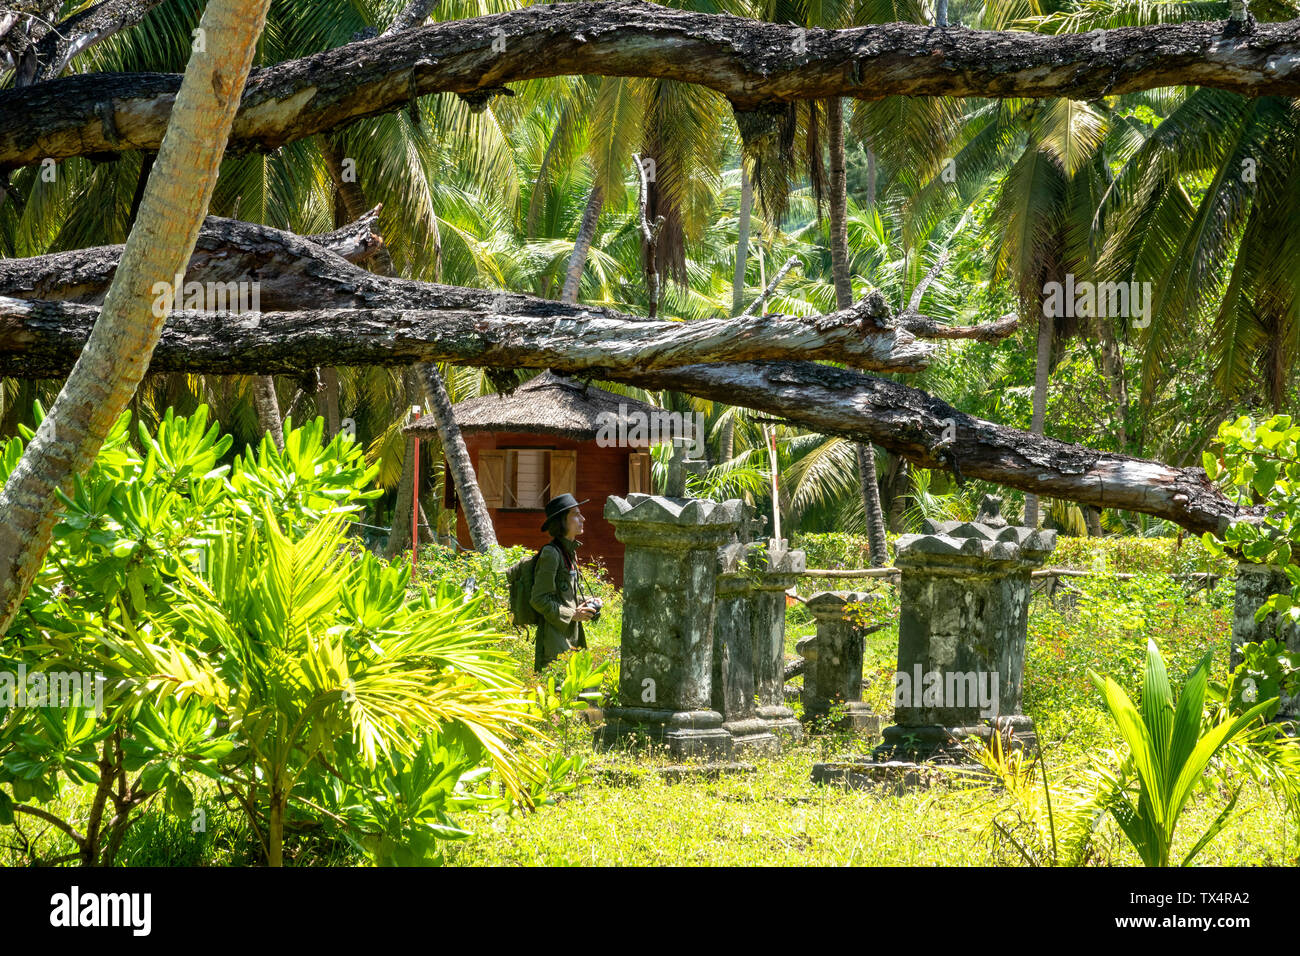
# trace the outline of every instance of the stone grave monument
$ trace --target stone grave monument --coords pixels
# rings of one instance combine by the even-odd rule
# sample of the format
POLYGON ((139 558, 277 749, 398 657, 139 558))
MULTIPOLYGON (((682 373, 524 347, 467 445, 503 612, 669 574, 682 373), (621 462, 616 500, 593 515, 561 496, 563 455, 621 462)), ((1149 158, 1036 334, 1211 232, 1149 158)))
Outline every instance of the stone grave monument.
POLYGON ((971 766, 961 744, 972 735, 988 744, 997 733, 1011 746, 1037 746, 1031 720, 1020 712, 1031 571, 1041 566, 1055 545, 1055 532, 1009 526, 991 509, 982 514, 986 521, 926 523, 926 532, 898 539, 896 563, 901 570, 898 671, 895 676, 895 724, 883 731, 883 741, 871 757, 814 765, 814 780, 858 785, 886 780, 908 779, 927 765, 971 766))
POLYGON ((723 502, 634 494, 608 497, 604 514, 625 547, 619 694, 622 706, 608 708, 596 739, 599 746, 658 744, 677 757, 729 758, 733 751, 733 735, 723 726, 724 716, 714 706, 714 612, 719 548, 731 541, 743 518, 740 500, 723 502))
MULTIPOLYGON (((1277 613, 1271 613, 1262 621, 1255 621, 1255 613, 1272 594, 1290 592, 1292 586, 1281 567, 1259 564, 1243 560, 1238 562, 1236 577, 1230 667, 1234 668, 1240 664, 1242 659, 1239 649, 1243 643, 1257 643, 1272 639, 1284 645, 1292 652, 1300 652, 1300 627, 1289 621, 1279 621, 1277 613)), ((1300 694, 1281 697, 1277 718, 1300 720, 1300 694)))
POLYGON ((880 600, 879 595, 863 592, 818 592, 808 599, 806 606, 816 621, 816 634, 799 640, 796 651, 805 659, 802 698, 805 722, 828 717, 834 704, 842 705, 843 716, 839 723, 840 729, 874 732, 879 730, 879 720, 861 700, 865 629, 847 614, 848 605, 880 600))
POLYGON ((786 540, 768 539, 763 542, 735 542, 719 547, 713 655, 713 708, 724 715, 723 727, 733 735, 736 752, 776 753, 782 737, 797 741, 803 728, 783 699, 786 593, 806 567, 806 555, 800 550, 789 550, 786 540))

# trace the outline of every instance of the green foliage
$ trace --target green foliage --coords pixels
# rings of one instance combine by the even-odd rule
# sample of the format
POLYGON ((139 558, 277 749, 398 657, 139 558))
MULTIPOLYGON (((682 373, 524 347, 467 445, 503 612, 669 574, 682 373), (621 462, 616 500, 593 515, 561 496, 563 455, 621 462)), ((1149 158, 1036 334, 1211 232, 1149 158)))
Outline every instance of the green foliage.
POLYGON ((1232 712, 1239 713, 1261 701, 1294 696, 1300 691, 1300 653, 1290 651, 1276 640, 1268 639, 1262 642, 1244 642, 1235 649, 1242 655, 1242 661, 1232 673, 1228 685, 1214 688, 1217 694, 1226 701, 1232 712))
MULTIPOLYGON (((189 419, 166 413, 154 433, 139 428, 140 452, 131 445, 126 414, 117 422, 96 461, 65 498, 52 548, 13 628, 0 645, 0 669, 102 674, 103 700, 47 708, 13 707, 0 718, 0 811, 6 821, 60 804, 80 787, 92 789, 89 806, 74 802, 58 829, 76 848, 56 858, 111 864, 143 807, 158 806, 187 821, 204 786, 216 785, 237 798, 269 859, 278 864, 290 813, 318 815, 378 862, 440 861, 439 841, 453 834, 446 807, 463 776, 491 771, 504 786, 507 804, 525 806, 572 769, 537 760, 537 719, 496 642, 486 599, 466 600, 460 588, 443 582, 413 592, 406 564, 387 565, 349 543, 344 523, 372 493, 359 446, 343 435, 324 445, 321 421, 286 430, 283 453, 267 442, 227 466, 218 462, 231 445, 201 408, 189 419), (326 776, 349 788, 333 795, 371 810, 349 816, 316 805, 326 776)), ((23 441, 15 437, 0 452, 1 479, 13 468, 23 441)))
POLYGON ((1199 539, 1189 538, 1180 540, 1174 537, 1143 537, 1124 535, 1098 538, 1058 537, 1056 547, 1049 558, 1052 566, 1083 570, 1099 570, 1117 574, 1138 573, 1159 573, 1167 575, 1206 572, 1232 577, 1235 572, 1235 563, 1203 545, 1199 539))
POLYGON ((1231 548, 1255 563, 1282 566, 1292 586, 1292 593, 1272 595, 1255 613, 1259 622, 1275 611, 1293 624, 1300 620, 1300 520, 1300 425, 1293 425, 1291 416, 1280 415, 1258 423, 1245 416, 1219 426, 1218 439, 1222 446, 1221 458, 1205 451, 1202 459, 1207 475, 1243 504, 1263 502, 1268 505, 1259 519, 1234 521, 1220 538, 1207 532, 1204 536, 1205 548, 1222 555, 1231 548))
MULTIPOLYGON (((1071 590, 1053 604, 1036 598, 1029 618, 1023 698, 1025 710, 1037 720, 1066 709, 1072 712, 1100 707, 1088 673, 1093 670, 1108 673, 1123 686, 1134 691, 1141 684, 1145 666, 1145 636, 1158 632, 1171 666, 1181 672, 1189 672, 1209 647, 1226 645, 1230 637, 1232 579, 1223 580, 1215 590, 1189 596, 1190 586, 1167 573, 1155 572, 1125 580, 1108 573, 1067 580, 1071 590)), ((1097 543, 1098 559, 1116 553, 1109 539, 1084 539, 1097 543)), ((1127 539, 1145 546, 1144 539, 1127 539)), ((1215 674, 1220 679, 1227 675, 1220 670, 1215 674)))
MULTIPOLYGON (((1129 751, 1117 771, 1106 778, 1110 790, 1102 802, 1147 866, 1169 866, 1176 827, 1190 797, 1221 748, 1262 716, 1277 700, 1261 702, 1238 716, 1223 714, 1222 719, 1206 722, 1203 710, 1211 658, 1208 653, 1192 673, 1176 702, 1156 643, 1149 640, 1145 678, 1140 711, 1114 679, 1091 675, 1104 695, 1108 709, 1129 751), (1136 784, 1136 803, 1131 797, 1136 784)), ((1241 790, 1234 790, 1227 805, 1181 860, 1187 866, 1229 821, 1241 790)))
POLYGON ((804 550, 807 555, 807 566, 811 568, 842 569, 870 567, 869 547, 865 536, 840 532, 823 533, 799 533, 795 535, 791 546, 804 550))

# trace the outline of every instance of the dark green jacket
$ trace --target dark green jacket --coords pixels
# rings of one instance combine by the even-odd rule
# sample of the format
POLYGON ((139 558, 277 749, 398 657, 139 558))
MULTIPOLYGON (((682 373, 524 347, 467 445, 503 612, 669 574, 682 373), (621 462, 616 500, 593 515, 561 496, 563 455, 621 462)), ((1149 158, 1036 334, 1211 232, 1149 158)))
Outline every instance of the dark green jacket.
POLYGON ((581 622, 573 619, 581 599, 576 565, 576 542, 564 538, 554 539, 541 550, 534 576, 534 583, 530 603, 542 618, 536 637, 535 669, 539 671, 571 648, 587 648, 581 622), (569 559, 567 563, 559 548, 563 548, 569 559))

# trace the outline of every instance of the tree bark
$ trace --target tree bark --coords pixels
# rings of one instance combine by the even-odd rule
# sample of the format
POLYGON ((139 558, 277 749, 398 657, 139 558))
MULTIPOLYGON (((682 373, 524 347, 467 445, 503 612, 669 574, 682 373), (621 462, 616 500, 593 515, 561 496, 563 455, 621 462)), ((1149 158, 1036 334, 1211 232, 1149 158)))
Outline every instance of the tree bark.
POLYGON ((1177 468, 1157 462, 1061 442, 969 416, 918 389, 854 371, 799 361, 688 366, 664 371, 609 370, 601 377, 651 389, 670 389, 750 408, 816 432, 875 444, 905 458, 918 467, 951 471, 961 480, 975 478, 1097 507, 1130 510, 1164 518, 1193 532, 1222 532, 1232 520, 1258 517, 1262 508, 1240 508, 1221 494, 1199 467, 1177 468))
MULTIPOLYGON (((650 321, 605 310, 577 310, 554 303, 512 295, 509 302, 484 297, 479 290, 450 290, 461 300, 440 309, 358 308, 241 314, 174 312, 153 355, 151 371, 202 371, 215 374, 266 373, 292 374, 327 366, 396 365, 435 361, 505 367, 551 368, 569 373, 630 366, 648 370, 689 364, 767 359, 820 359, 876 371, 909 372, 928 366, 933 348, 895 325, 887 303, 876 293, 846 310, 816 317, 771 316, 689 321, 650 321)), ((0 374, 28 379, 65 375, 89 334, 96 306, 0 297, 0 374)))
POLYGON ((840 98, 832 98, 826 103, 828 136, 829 170, 829 231, 833 284, 838 309, 847 308, 852 301, 851 273, 847 237, 847 186, 845 144, 843 122, 843 106, 840 98))
MULTIPOLYGON (((1035 371, 1035 386, 1032 399, 1032 411, 1030 433, 1039 436, 1044 435, 1044 427, 1054 323, 1054 319, 1046 314, 1045 310, 1040 309, 1037 339, 1037 351, 1035 371)), ((1034 528, 1038 526, 1040 510, 1038 496, 1034 494, 1026 494, 1023 521, 1024 526, 1034 528)))
POLYGON ((337 369, 333 367, 323 367, 320 371, 323 384, 322 395, 322 401, 327 430, 327 439, 331 440, 341 431, 340 402, 340 383, 337 369))
POLYGON ((487 507, 478 485, 471 461, 452 410, 452 403, 442 378, 435 366, 426 363, 419 368, 424 384, 430 412, 434 416, 438 432, 444 441, 444 454, 463 509, 474 549, 481 552, 497 547, 498 543, 487 507))
MULTIPOLYGON (((301 237, 269 227, 210 215, 204 221, 193 253, 182 271, 186 279, 208 282, 259 281, 259 301, 263 308, 277 308, 286 298, 276 292, 281 282, 291 284, 311 266, 342 284, 349 276, 366 275, 361 269, 351 270, 334 259, 336 255, 354 264, 367 261, 385 246, 375 232, 377 208, 331 233, 301 237), (334 265, 341 269, 336 275, 328 272, 334 265)), ((102 302, 120 262, 124 246, 119 244, 54 253, 30 258, 0 259, 0 295, 29 299, 41 299, 97 304, 102 302)))
POLYGON ((888 562, 886 538, 875 463, 875 448, 870 442, 857 442, 854 446, 857 463, 859 482, 863 503, 871 567, 884 567, 888 562))
POLYGON ((867 168, 867 192, 866 201, 869 209, 874 209, 877 195, 877 163, 875 151, 868 146, 866 150, 867 168))
POLYGON ((752 212, 753 188, 743 158, 740 165, 741 179, 741 188, 738 213, 738 232, 736 262, 733 278, 732 299, 732 317, 739 316, 745 310, 744 295, 752 212))
POLYGON ((140 209, 94 331, 60 393, 0 492, 0 623, 0 635, 7 630, 48 550, 58 509, 58 493, 88 468, 100 449, 105 436, 125 408, 147 368, 169 308, 153 309, 152 283, 169 279, 184 267, 194 250, 259 36, 264 25, 269 0, 210 0, 200 23, 207 36, 206 52, 191 55, 140 209))
POLYGON ((1094 321, 1101 354, 1102 371, 1107 381, 1112 398, 1116 406, 1113 422, 1118 450, 1125 453, 1129 452, 1126 424, 1128 415, 1128 398, 1126 378, 1122 354, 1112 326, 1105 317, 1096 317, 1094 321))
MULTIPOLYGON (((1300 96, 1300 71, 1291 67, 1300 46, 1300 21, 1255 24, 1249 35, 1225 36, 1227 21, 1166 24, 1059 35, 1009 31, 980 31, 899 23, 834 30, 813 30, 728 16, 685 12, 639 2, 581 2, 532 6, 500 14, 436 24, 350 44, 258 71, 250 82, 229 144, 233 150, 266 150, 367 117, 404 108, 414 97, 456 91, 478 106, 508 83, 562 75, 639 76, 695 83, 718 91, 743 112, 760 112, 776 103, 843 96, 873 99, 885 96, 1064 97, 1085 100, 1174 85, 1209 86, 1249 96, 1300 96)), ((163 74, 75 75, 0 94, 0 170, 79 155, 157 148, 180 78, 163 74)))
MULTIPOLYGON (((740 163, 741 187, 738 214, 738 232, 736 262, 733 278, 732 317, 740 316, 745 309, 744 298, 753 198, 753 187, 742 155, 740 163)), ((729 461, 734 455, 735 415, 728 415, 723 423, 719 440, 719 458, 721 462, 729 461)))
MULTIPOLYGON (((651 372, 637 367, 591 369, 589 375, 652 389, 671 389, 759 411, 823 434, 839 435, 855 442, 872 442, 923 467, 955 471, 963 478, 979 478, 1026 491, 1036 491, 1085 504, 1130 510, 1163 517, 1197 533, 1218 530, 1233 517, 1253 514, 1250 509, 1239 509, 1216 491, 1199 468, 1180 468, 1064 443, 973 418, 915 388, 844 369, 802 362, 737 363, 729 365, 695 365, 651 372)), ((183 334, 170 347, 177 370, 193 354, 183 334)), ((242 329, 250 364, 256 365, 259 329, 242 329)), ((63 309, 87 309, 64 304, 63 309)), ((165 335, 159 349, 169 345, 165 335)))
MULTIPOLYGON (((407 454, 403 464, 394 523, 391 527, 387 553, 391 558, 401 544, 411 545, 410 524, 412 490, 416 460, 413 440, 408 438, 407 454)), ((333 137, 322 137, 321 147, 344 207, 352 217, 367 205, 358 182, 350 181, 343 175, 341 150, 333 137)), ((431 361, 425 360, 416 368, 406 367, 403 376, 406 387, 408 408, 419 402, 420 382, 425 379, 443 397, 447 395, 440 371, 431 361)), ((413 26, 427 17, 436 0, 410 0, 385 36, 413 26)), ((438 428, 446 460, 461 459, 468 461, 468 454, 449 410, 446 417, 453 424, 450 431, 438 428)), ((461 501, 483 500, 471 470, 451 470, 461 501)), ((388 279, 396 278, 395 264, 385 247, 374 261, 374 270, 388 279)), ((431 542, 432 536, 423 508, 418 506, 419 524, 431 542)), ((435 219, 434 236, 438 274, 441 270, 441 247, 435 219)), ((472 524, 482 516, 477 511, 471 520, 467 511, 472 533, 484 534, 483 529, 472 524)), ((495 544, 495 538, 489 521, 486 534, 495 544)), ((444 419, 436 418, 441 427, 444 419)))
POLYGON ((566 270, 566 276, 559 301, 568 304, 575 304, 578 300, 581 280, 588 254, 595 232, 603 204, 603 189, 598 182, 592 188, 589 194, 573 249, 566 270))
POLYGON ((261 432, 270 435, 277 449, 283 451, 284 441, 281 415, 273 375, 258 375, 253 378, 253 401, 261 432))
MULTIPOLYGON (((31 52, 33 56, 21 65, 15 86, 19 87, 55 78, 79 54, 108 38, 139 23, 161 0, 100 0, 102 1, 65 19, 42 37, 31 52)), ((59 5, 53 6, 57 13, 59 5)))
MULTIPOLYGON (((832 98, 827 103, 828 147, 830 161, 829 178, 829 228, 833 283, 838 309, 853 300, 847 236, 847 183, 845 145, 843 123, 843 106, 839 98, 832 98)), ((864 510, 864 518, 872 567, 883 567, 887 562, 886 536, 876 468, 875 449, 868 443, 856 443, 855 450, 860 487, 864 510)))

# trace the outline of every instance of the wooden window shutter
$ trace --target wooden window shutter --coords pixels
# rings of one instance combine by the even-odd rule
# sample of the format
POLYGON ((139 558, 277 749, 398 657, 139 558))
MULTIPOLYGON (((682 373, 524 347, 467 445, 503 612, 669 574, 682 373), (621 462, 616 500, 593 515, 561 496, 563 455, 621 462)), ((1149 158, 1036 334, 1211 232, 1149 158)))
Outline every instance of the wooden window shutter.
POLYGON ((629 494, 636 493, 650 494, 650 456, 648 452, 634 452, 629 455, 628 462, 628 478, 629 494))
POLYGON ((576 460, 577 452, 573 450, 552 450, 550 454, 550 496, 554 497, 563 494, 576 494, 576 460))
POLYGON ((479 451, 477 466, 477 478, 480 490, 488 508, 503 508, 505 457, 504 451, 479 451))

